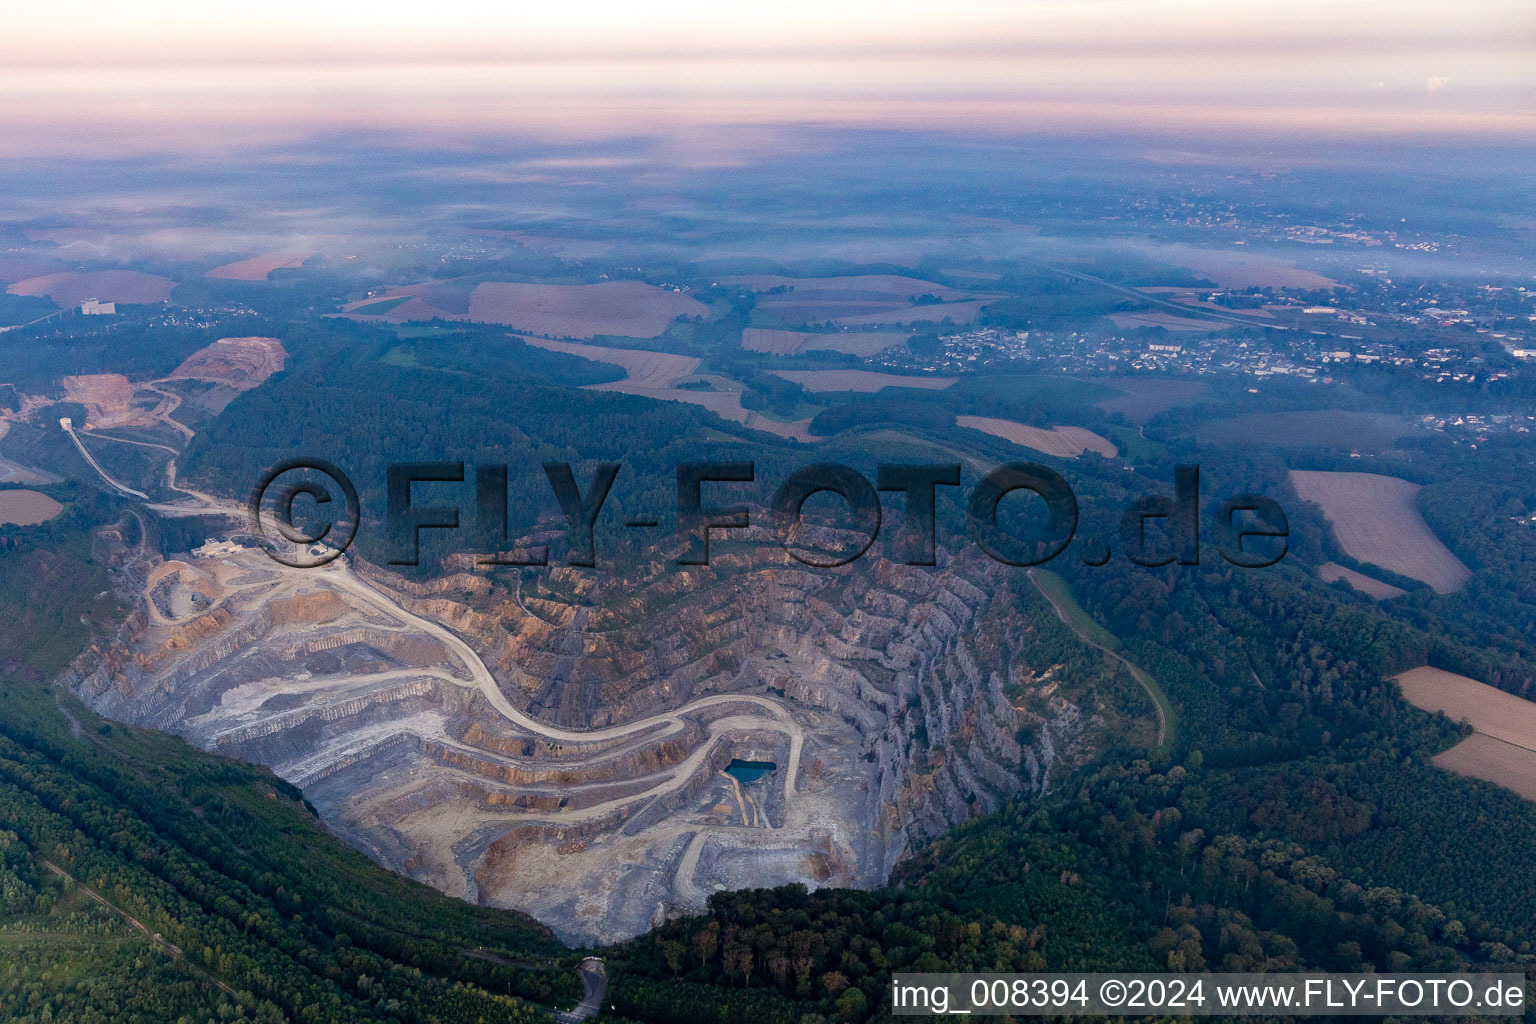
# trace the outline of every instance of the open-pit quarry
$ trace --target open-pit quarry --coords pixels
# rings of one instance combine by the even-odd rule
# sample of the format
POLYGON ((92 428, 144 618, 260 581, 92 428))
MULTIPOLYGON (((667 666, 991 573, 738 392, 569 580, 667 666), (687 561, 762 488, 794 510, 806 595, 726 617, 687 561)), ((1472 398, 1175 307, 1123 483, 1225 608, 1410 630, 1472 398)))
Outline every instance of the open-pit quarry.
POLYGON ((712 891, 802 882, 810 886, 877 886, 912 847, 1013 796, 1046 787, 1058 761, 1085 757, 1102 707, 1085 686, 1069 686, 1022 655, 1031 627, 1001 567, 974 550, 940 554, 938 567, 917 569, 871 554, 837 570, 799 564, 757 529, 706 567, 677 566, 678 551, 659 545, 618 569, 476 570, 468 555, 432 579, 405 579, 349 555, 321 569, 291 569, 271 559, 247 529, 243 507, 178 483, 175 456, 193 430, 172 415, 207 416, 284 365, 278 341, 228 338, 198 352, 166 379, 135 385, 114 376, 70 380, 88 416, 70 431, 87 458, 106 441, 170 453, 155 500, 134 517, 194 520, 206 541, 191 551, 157 552, 157 544, 118 545, 110 560, 134 610, 119 632, 82 653, 63 680, 103 715, 180 734, 203 748, 266 765, 303 790, 328 827, 384 865, 467 900, 528 912, 574 943, 600 943, 636 935, 669 915, 702 911, 712 891), (733 760, 773 765, 760 777, 733 777, 733 760))
POLYGON ((302 789, 329 827, 385 865, 464 899, 527 911, 573 943, 597 943, 632 936, 671 914, 701 911, 711 891, 790 883, 867 887, 882 883, 910 846, 1045 782, 1054 760, 1072 749, 1091 715, 1060 693, 1034 702, 1045 681, 1020 663, 1017 609, 993 562, 942 553, 938 568, 909 568, 874 555, 836 570, 807 568, 766 543, 685 571, 664 551, 625 572, 558 569, 495 576, 449 568, 429 583, 411 582, 348 557, 320 569, 287 569, 214 514, 207 525, 222 538, 169 561, 153 555, 124 577, 143 583, 136 609, 117 637, 82 654, 66 680, 92 707, 113 718, 179 733, 204 748, 268 765, 302 789), (772 762, 773 771, 746 783, 724 772, 733 760, 772 762))

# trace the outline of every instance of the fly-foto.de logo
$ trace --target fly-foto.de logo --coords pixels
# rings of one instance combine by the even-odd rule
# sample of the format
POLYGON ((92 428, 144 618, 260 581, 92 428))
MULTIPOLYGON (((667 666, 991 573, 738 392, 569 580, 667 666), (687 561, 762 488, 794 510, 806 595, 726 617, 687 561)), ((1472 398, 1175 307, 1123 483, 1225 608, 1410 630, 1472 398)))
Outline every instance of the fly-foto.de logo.
MULTIPOLYGON (((961 464, 879 464, 874 479, 842 463, 818 463, 793 471, 779 483, 762 514, 769 533, 797 562, 828 569, 855 561, 887 530, 888 558, 913 566, 934 566, 939 537, 939 501, 949 488, 962 488, 961 464), (806 501, 824 492, 842 499, 835 530, 846 539, 835 551, 810 550, 803 540, 806 501), (901 509, 892 517, 881 497, 901 509)), ((448 461, 389 464, 385 474, 387 564, 418 566, 423 535, 433 530, 455 535, 461 551, 509 551, 509 467, 448 461)), ((1045 465, 1023 462, 999 466, 960 494, 969 540, 998 562, 1019 567, 1042 565, 1074 547, 1084 565, 1104 565, 1114 556, 1111 543, 1078 538, 1079 503, 1066 478, 1045 465)), ((355 485, 336 466, 319 459, 293 459, 267 472, 254 489, 248 506, 252 531, 268 540, 272 557, 295 568, 321 565, 336 558, 354 542, 363 516, 355 485), (304 529, 296 525, 296 505, 304 509, 304 529)), ((759 482, 754 462, 685 462, 675 467, 675 530, 684 547, 676 565, 708 565, 712 542, 754 525, 745 487, 759 482)), ((1118 547, 1127 559, 1140 566, 1199 565, 1201 554, 1200 467, 1180 464, 1173 471, 1174 496, 1148 495, 1130 501, 1119 516, 1118 547)), ((583 482, 568 462, 546 462, 542 470, 566 523, 566 551, 553 554, 547 544, 476 558, 480 568, 557 565, 592 568, 599 564, 595 530, 623 466, 619 463, 597 463, 583 482)), ((1264 495, 1242 494, 1218 502, 1213 521, 1218 556, 1236 567, 1263 568, 1278 563, 1288 551, 1289 524, 1279 503, 1264 495)), ((661 517, 630 517, 625 528, 660 529, 661 517)))

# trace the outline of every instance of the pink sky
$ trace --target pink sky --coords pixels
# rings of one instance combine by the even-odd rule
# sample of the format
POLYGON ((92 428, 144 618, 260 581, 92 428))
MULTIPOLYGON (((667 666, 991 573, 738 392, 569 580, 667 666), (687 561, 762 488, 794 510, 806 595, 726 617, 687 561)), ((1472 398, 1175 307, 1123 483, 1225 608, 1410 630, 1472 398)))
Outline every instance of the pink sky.
POLYGON ((1017 131, 1083 128, 1190 131, 1247 129, 1332 136, 1384 132, 1532 137, 1536 132, 1536 7, 1529 0, 1369 3, 1113 0, 916 3, 897 0, 782 0, 773 4, 586 2, 524 4, 453 0, 413 4, 279 0, 240 6, 176 0, 135 4, 58 0, 10 12, 0 43, 0 154, 192 149, 277 140, 345 126, 440 138, 503 131, 574 137, 750 124, 815 123, 1017 131))

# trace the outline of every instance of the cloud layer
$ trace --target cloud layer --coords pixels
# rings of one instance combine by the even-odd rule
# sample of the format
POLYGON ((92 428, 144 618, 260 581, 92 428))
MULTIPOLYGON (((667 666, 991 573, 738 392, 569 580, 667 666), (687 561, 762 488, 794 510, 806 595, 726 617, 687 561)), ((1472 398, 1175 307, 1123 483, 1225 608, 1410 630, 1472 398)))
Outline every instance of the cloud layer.
POLYGON ((646 128, 684 130, 736 124, 820 123, 1013 131, 1140 128, 1145 130, 1536 135, 1536 9, 1525 0, 1471 0, 1467 3, 1244 3, 1103 0, 918 3, 898 0, 784 0, 768 6, 681 1, 653 4, 591 0, 537 6, 462 0, 406 4, 280 0, 240 6, 173 0, 143 6, 59 0, 11 14, 0 42, 0 148, 22 155, 115 146, 137 149, 235 143, 346 128, 437 135, 511 131, 594 136, 646 128))

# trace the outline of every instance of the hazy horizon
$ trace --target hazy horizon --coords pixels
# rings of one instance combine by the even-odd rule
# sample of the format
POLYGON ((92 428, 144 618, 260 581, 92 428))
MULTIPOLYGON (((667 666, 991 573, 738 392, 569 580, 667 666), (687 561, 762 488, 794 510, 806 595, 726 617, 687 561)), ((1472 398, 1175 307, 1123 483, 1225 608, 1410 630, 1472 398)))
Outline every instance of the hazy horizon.
POLYGON ((437 4, 427 16, 416 6, 281 2, 236 11, 175 0, 147 10, 76 0, 14 12, 0 48, 0 143, 9 157, 201 152, 283 142, 341 130, 377 131, 441 146, 512 132, 568 142, 646 133, 679 136, 752 126, 810 125, 1005 133, 1088 131, 1266 135, 1299 139, 1371 137, 1525 139, 1536 137, 1536 11, 1509 0, 1482 0, 1453 9, 1429 4, 1224 4, 1162 0, 1149 3, 793 3, 759 11, 696 2, 645 7, 593 2, 527 9, 471 2, 437 4))

